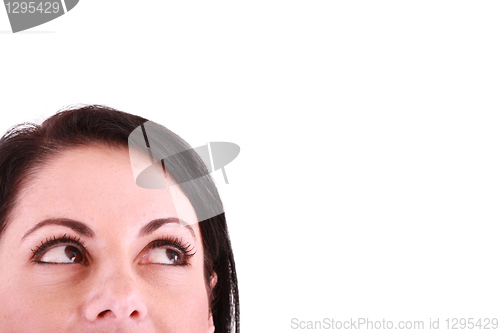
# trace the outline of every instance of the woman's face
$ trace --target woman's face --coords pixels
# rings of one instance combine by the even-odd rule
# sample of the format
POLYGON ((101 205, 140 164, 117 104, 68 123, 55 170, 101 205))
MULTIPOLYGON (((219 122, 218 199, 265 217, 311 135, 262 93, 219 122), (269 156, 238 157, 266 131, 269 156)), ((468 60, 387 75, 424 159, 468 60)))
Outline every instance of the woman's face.
POLYGON ((209 309, 207 290, 204 277, 202 240, 194 209, 182 192, 175 189, 155 190, 139 188, 135 183, 127 150, 107 148, 86 147, 66 151, 49 161, 22 190, 8 226, 0 241, 0 332, 141 332, 214 332, 213 322, 209 309))

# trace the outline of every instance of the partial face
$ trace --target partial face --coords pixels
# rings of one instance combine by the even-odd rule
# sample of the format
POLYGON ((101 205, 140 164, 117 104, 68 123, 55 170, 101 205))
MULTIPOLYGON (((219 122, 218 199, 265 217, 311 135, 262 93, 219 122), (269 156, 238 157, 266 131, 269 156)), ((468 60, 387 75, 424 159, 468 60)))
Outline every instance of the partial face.
POLYGON ((171 187, 166 190, 142 189, 135 184, 127 150, 87 147, 67 151, 50 161, 22 191, 10 222, 0 242, 0 332, 72 332, 214 332, 209 306, 203 268, 203 245, 195 211, 182 192, 171 187))

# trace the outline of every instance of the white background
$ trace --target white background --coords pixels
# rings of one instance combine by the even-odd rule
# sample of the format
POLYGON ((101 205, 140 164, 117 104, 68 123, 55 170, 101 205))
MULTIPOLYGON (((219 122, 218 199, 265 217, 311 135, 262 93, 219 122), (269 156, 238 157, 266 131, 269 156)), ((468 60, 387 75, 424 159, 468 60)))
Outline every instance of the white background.
POLYGON ((53 21, 19 34, 12 34, 5 11, 0 9, 0 131, 22 121, 41 121, 66 105, 77 103, 100 103, 142 116, 166 126, 195 146, 211 141, 231 141, 241 146, 240 156, 226 167, 229 185, 222 183, 220 171, 215 173, 224 202, 240 281, 241 332, 293 332, 290 319, 313 320, 367 317, 373 320, 425 320, 450 317, 499 318, 499 288, 500 110, 500 5, 493 1, 293 1, 174 1, 82 0, 72 11, 53 21))

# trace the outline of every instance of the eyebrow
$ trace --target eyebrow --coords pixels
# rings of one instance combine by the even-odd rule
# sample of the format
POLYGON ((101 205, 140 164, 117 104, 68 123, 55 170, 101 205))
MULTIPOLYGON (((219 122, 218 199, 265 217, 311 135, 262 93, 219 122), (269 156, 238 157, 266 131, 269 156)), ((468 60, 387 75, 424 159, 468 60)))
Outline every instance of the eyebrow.
MULTIPOLYGON (((33 227, 25 233, 21 240, 23 240, 31 234, 38 229, 48 225, 58 225, 70 228, 80 235, 86 237, 91 238, 95 236, 95 232, 85 224, 81 222, 70 219, 64 218, 50 218, 42 221, 38 223, 33 227)), ((138 236, 141 237, 147 236, 166 224, 172 223, 176 223, 180 225, 189 229, 195 239, 196 237, 193 228, 183 220, 179 218, 173 217, 163 218, 156 219, 151 221, 140 229, 138 236)))
POLYGON ((148 235, 152 233, 156 230, 163 226, 163 225, 171 223, 176 223, 183 227, 186 227, 191 233, 196 240, 196 237, 193 228, 187 223, 183 220, 179 218, 175 217, 170 217, 168 218, 164 218, 156 219, 151 221, 140 229, 138 236, 141 237, 148 235))
POLYGON ((48 225, 58 225, 67 227, 73 230, 80 235, 90 238, 95 235, 94 231, 85 224, 81 222, 70 219, 64 218, 50 218, 42 221, 38 223, 32 228, 26 232, 22 239, 23 240, 32 233, 38 229, 48 225))

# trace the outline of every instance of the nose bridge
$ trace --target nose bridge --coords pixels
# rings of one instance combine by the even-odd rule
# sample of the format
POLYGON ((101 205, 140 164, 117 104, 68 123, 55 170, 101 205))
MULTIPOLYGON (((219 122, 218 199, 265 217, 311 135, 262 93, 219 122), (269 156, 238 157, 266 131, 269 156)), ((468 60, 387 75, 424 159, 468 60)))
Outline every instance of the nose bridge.
POLYGON ((118 301, 122 301, 124 302, 130 299, 135 295, 139 294, 138 286, 130 271, 126 269, 121 266, 115 267, 119 265, 109 265, 109 272, 104 274, 103 289, 101 292, 109 298, 118 301))
POLYGON ((139 287, 135 278, 131 267, 126 264, 124 260, 114 260, 110 258, 107 262, 103 262, 99 271, 94 278, 92 283, 90 296, 84 310, 84 315, 88 320, 93 321, 104 319, 114 319, 118 320, 131 319, 139 319, 144 318, 147 314, 147 310, 144 302, 141 296, 139 287))

